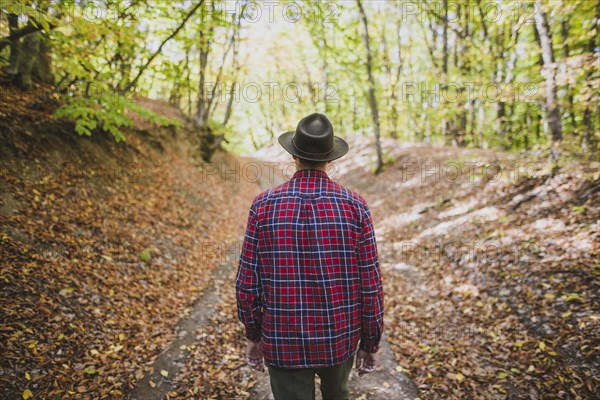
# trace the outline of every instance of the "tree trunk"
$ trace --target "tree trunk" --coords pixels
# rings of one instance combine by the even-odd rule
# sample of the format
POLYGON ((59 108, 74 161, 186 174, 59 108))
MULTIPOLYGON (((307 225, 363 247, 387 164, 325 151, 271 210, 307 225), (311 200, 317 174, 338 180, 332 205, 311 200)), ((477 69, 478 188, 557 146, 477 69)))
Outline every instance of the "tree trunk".
POLYGON ((392 87, 391 100, 391 109, 393 125, 391 131, 391 137, 397 140, 398 136, 397 132, 398 130, 398 108, 399 100, 397 92, 398 92, 398 86, 400 83, 404 64, 404 60, 402 46, 403 42, 401 33, 402 19, 398 19, 396 23, 396 27, 397 35, 396 34, 397 41, 398 51, 397 49, 398 62, 392 87))
POLYGON ((23 42, 19 51, 19 61, 18 68, 19 70, 17 76, 19 85, 23 90, 27 90, 31 88, 33 82, 32 73, 38 56, 40 45, 41 35, 38 31, 25 37, 23 42))
MULTIPOLYGON (((444 12, 443 16, 442 47, 442 68, 443 76, 442 78, 443 82, 446 82, 448 78, 448 0, 443 1, 444 12)), ((444 140, 447 141, 447 133, 452 130, 452 143, 455 144, 456 140, 454 129, 450 125, 448 117, 444 116, 442 123, 442 128, 443 132, 444 140)), ((447 86, 444 83, 442 86, 442 90, 445 90, 447 86)))
POLYGON ((239 62, 239 40, 240 42, 239 33, 239 26, 234 39, 233 48, 233 61, 234 79, 232 84, 231 91, 226 108, 224 118, 222 123, 222 127, 226 126, 231 116, 233 108, 233 103, 235 95, 238 74, 240 69, 239 62))
POLYGON ((29 33, 22 39, 16 34, 23 30, 19 29, 18 20, 18 16, 15 14, 8 14, 9 32, 9 39, 10 47, 9 64, 7 68, 7 73, 13 82, 23 90, 27 90, 31 88, 34 79, 41 83, 50 84, 54 84, 54 76, 52 72, 50 49, 47 38, 40 31, 36 30, 29 33))
POLYGON ((200 57, 199 86, 196 117, 195 119, 196 123, 199 127, 205 127, 208 122, 208 92, 205 86, 206 72, 208 61, 208 57, 211 43, 209 38, 206 38, 206 34, 200 30, 200 43, 199 47, 200 57))
MULTIPOLYGON (((573 90, 571 86, 568 77, 567 79, 566 86, 568 105, 569 103, 569 108, 568 112, 571 125, 572 132, 577 136, 577 124, 575 116, 574 107, 574 101, 573 90)), ((563 44, 563 55, 565 60, 564 64, 566 70, 568 67, 568 59, 570 55, 570 50, 568 42, 569 22, 568 18, 563 18, 561 21, 561 33, 563 44)), ((565 70, 567 76, 570 74, 565 70)))
POLYGON ((43 35, 40 33, 41 40, 40 38, 39 48, 36 61, 34 64, 34 68, 32 72, 34 77, 41 82, 47 84, 54 84, 54 75, 52 67, 52 62, 50 41, 48 37, 43 35))
MULTIPOLYGON (((12 79, 16 81, 16 77, 19 71, 19 63, 20 41, 18 38, 13 38, 9 40, 10 48, 9 65, 7 69, 7 74, 12 77, 12 79)), ((18 16, 15 14, 9 14, 8 17, 9 29, 10 33, 9 37, 13 37, 15 32, 17 32, 19 28, 18 23, 18 16)))
MULTIPOLYGON (((496 66, 494 80, 497 85, 501 86, 505 78, 504 77, 504 60, 503 62, 505 47, 505 30, 503 24, 499 28, 499 33, 497 37, 497 51, 495 54, 495 60, 496 66)), ((501 99, 495 102, 496 115, 497 133, 504 144, 505 138, 506 105, 504 101, 501 99)))
POLYGON ((366 14, 362 4, 361 0, 356 0, 361 17, 364 29, 363 39, 365 43, 367 54, 367 60, 366 65, 369 84, 369 100, 374 129, 377 157, 377 163, 375 171, 375 174, 379 174, 382 170, 383 164, 382 150, 380 140, 380 127, 379 116, 376 97, 375 94, 375 83, 372 71, 372 56, 370 46, 370 40, 368 30, 368 22, 366 14))
MULTIPOLYGON (((544 63, 546 87, 546 104, 548 111, 548 121, 553 145, 562 140, 562 130, 560 116, 560 110, 557 99, 557 87, 555 79, 554 57, 551 34, 549 28, 545 12, 540 12, 535 19, 535 26, 539 35, 542 54, 542 58, 544 63)), ((539 10, 541 10, 541 1, 536 3, 539 10)))

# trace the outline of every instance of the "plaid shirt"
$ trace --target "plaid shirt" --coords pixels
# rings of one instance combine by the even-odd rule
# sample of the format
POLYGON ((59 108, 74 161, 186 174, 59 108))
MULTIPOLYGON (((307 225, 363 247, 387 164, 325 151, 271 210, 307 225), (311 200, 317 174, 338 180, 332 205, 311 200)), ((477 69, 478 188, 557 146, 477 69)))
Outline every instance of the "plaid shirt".
POLYGON ((298 170, 289 181, 257 196, 251 205, 236 281, 236 293, 239 319, 245 326, 247 339, 259 343, 265 360, 273 366, 289 368, 311 368, 331 366, 342 363, 354 354, 358 345, 366 352, 377 352, 383 328, 383 294, 373 222, 367 204, 361 196, 332 181, 324 171, 312 169, 298 170))

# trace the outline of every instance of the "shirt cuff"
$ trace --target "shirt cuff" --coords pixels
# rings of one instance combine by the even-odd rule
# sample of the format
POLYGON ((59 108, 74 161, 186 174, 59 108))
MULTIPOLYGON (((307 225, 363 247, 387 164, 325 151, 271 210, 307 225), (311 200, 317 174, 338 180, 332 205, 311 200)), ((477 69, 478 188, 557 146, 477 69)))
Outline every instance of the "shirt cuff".
POLYGON ((363 337, 360 342, 359 349, 367 353, 375 353, 378 351, 379 347, 379 340, 365 340, 363 337))
POLYGON ((252 329, 248 329, 250 328, 246 327, 246 332, 245 337, 249 340, 253 342, 258 343, 261 341, 261 334, 260 330, 252 329))

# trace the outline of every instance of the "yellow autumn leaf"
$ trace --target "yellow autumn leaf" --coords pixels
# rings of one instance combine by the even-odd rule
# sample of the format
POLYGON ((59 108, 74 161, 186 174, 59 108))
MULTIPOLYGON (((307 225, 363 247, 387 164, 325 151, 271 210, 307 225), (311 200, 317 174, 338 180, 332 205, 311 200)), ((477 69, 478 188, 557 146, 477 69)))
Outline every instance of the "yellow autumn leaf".
POLYGON ((123 341, 125 339, 125 335, 124 333, 120 333, 118 336, 120 341, 123 341))
POLYGON ((26 389, 22 394, 23 399, 28 399, 33 397, 33 393, 28 389, 26 389))
POLYGON ((162 376, 166 378, 166 376, 167 378, 169 374, 168 371, 164 370, 161 370, 160 373, 162 376))
POLYGON ((539 349, 543 351, 545 350, 546 346, 544 342, 543 341, 539 341, 538 344, 539 349))
POLYGON ((462 373, 458 372, 457 374, 456 372, 456 379, 460 382, 462 382, 463 381, 465 377, 462 373))
POLYGON ((27 380, 31 380, 31 376, 30 376, 29 372, 25 372, 25 377, 27 380))

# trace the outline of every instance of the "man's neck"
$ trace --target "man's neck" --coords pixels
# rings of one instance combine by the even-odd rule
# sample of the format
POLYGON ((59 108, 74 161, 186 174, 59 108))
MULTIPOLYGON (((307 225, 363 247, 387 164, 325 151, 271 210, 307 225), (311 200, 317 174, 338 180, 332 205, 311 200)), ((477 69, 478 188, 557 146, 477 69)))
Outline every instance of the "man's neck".
POLYGON ((297 167, 296 171, 305 170, 316 170, 324 172, 326 172, 326 168, 322 168, 306 167, 297 167))

